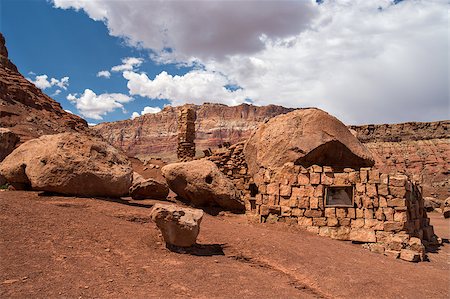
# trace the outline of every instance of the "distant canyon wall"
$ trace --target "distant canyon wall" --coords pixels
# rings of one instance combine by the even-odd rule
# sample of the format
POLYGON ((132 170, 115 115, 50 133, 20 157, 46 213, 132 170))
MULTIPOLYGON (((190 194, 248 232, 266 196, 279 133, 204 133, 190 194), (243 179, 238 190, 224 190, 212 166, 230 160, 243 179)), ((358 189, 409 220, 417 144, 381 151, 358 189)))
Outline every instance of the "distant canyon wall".
MULTIPOLYGON (((404 172, 414 175, 421 175, 423 179, 424 195, 444 199, 450 195, 450 184, 449 180, 450 168, 449 164, 450 150, 450 121, 438 121, 440 122, 372 125, 354 126, 349 126, 359 140, 365 144, 373 154, 376 161, 376 166, 385 172, 404 172)), ((176 161, 177 135, 177 111, 180 107, 166 107, 162 112, 155 114, 149 114, 130 120, 99 124, 93 128, 99 134, 115 146, 121 148, 130 156, 147 156, 160 157, 170 161, 176 161)), ((295 109, 272 105, 259 107, 245 104, 231 107, 220 104, 205 104, 201 105, 191 105, 197 111, 196 132, 196 146, 198 155, 202 155, 202 150, 215 147, 224 142, 236 143, 247 139, 255 128, 261 123, 277 115, 290 112, 295 109)))
POLYGON ((349 126, 355 132, 358 139, 366 145, 373 154, 376 162, 376 166, 384 172, 404 172, 409 174, 422 176, 423 180, 422 184, 424 196, 431 196, 443 200, 450 196, 450 121, 444 121, 420 123, 413 122, 398 124, 368 125, 360 126, 349 126))
MULTIPOLYGON (((176 158, 177 138, 177 112, 181 107, 164 107, 162 112, 154 114, 147 114, 134 119, 96 125, 93 129, 113 145, 122 149, 130 156, 154 156, 172 160, 176 158)), ((261 123, 277 115, 289 112, 295 109, 272 105, 260 107, 246 104, 231 107, 220 104, 207 103, 202 105, 188 105, 195 109, 197 114, 196 127, 196 137, 195 141, 197 152, 200 155, 204 149, 213 148, 224 142, 235 143, 247 139, 253 130, 261 123)))

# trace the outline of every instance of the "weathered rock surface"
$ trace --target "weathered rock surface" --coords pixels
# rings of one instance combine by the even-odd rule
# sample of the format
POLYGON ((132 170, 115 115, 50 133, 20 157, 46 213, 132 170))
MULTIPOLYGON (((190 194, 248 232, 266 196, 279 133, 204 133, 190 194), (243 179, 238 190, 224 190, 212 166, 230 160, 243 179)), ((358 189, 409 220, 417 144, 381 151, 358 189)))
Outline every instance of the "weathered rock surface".
POLYGON ((7 181, 14 184, 30 186, 32 189, 79 196, 93 196, 118 197, 127 194, 132 181, 133 172, 129 161, 126 156, 110 145, 98 139, 78 133, 63 133, 52 135, 47 135, 28 141, 17 148, 0 164, 0 173, 6 177, 7 181))
POLYGON ((173 205, 155 204, 150 212, 151 218, 156 224, 161 231, 166 244, 182 247, 189 247, 195 244, 200 230, 200 225, 203 215, 203 211, 198 209, 185 208, 173 205))
POLYGON ((163 183, 153 179, 144 179, 137 182, 133 180, 133 184, 130 189, 129 193, 133 199, 144 199, 149 198, 154 199, 165 200, 169 193, 169 189, 166 183, 163 183))
POLYGON ((275 117, 260 126, 251 136, 247 142, 244 151, 250 173, 256 173, 260 167, 271 169, 282 167, 285 163, 290 162, 308 167, 314 164, 331 166, 337 169, 346 167, 357 168, 371 166, 374 162, 370 152, 354 137, 346 126, 336 118, 319 109, 310 108, 296 110, 286 114, 275 117))
MULTIPOLYGON (((130 156, 148 155, 162 157, 170 161, 176 161, 177 139, 177 114, 183 107, 173 107, 167 106, 160 113, 152 114, 147 114, 134 119, 108 123, 102 123, 92 128, 113 145, 120 148, 130 156)), ((234 143, 245 140, 249 137, 253 130, 257 128, 259 124, 274 116, 292 111, 293 109, 272 105, 260 107, 246 104, 230 107, 222 104, 206 103, 202 105, 185 105, 193 108, 196 112, 197 117, 195 123, 196 138, 195 140, 197 152, 201 152, 209 147, 213 148, 224 142, 234 143)))
POLYGON ((441 204, 441 202, 436 199, 432 197, 424 197, 424 208, 425 208, 427 212, 431 212, 438 208, 440 208, 441 204))
POLYGON ((193 205, 198 207, 205 206, 219 206, 225 209, 234 210, 244 210, 244 205, 240 198, 239 193, 234 185, 218 168, 213 162, 206 160, 195 160, 193 161, 169 164, 162 168, 162 173, 166 180, 170 189, 182 198, 188 201, 193 205))
POLYGON ((43 135, 67 132, 88 132, 88 127, 86 121, 75 115, 67 112, 62 109, 61 105, 46 95, 37 87, 22 76, 18 71, 16 67, 8 58, 8 53, 5 44, 5 39, 0 32, 0 127, 4 127, 9 129, 20 137, 21 144, 26 141, 43 135))
POLYGON ((19 137, 14 133, 10 130, 5 128, 0 128, 0 162, 8 155, 13 151, 16 145, 19 141, 19 137))
POLYGON ((351 126, 356 135, 373 154, 375 161, 375 166, 383 172, 391 173, 400 172, 408 174, 415 177, 422 177, 423 196, 431 196, 441 201, 450 196, 450 121, 446 120, 437 122, 417 123, 417 122, 394 124, 351 126))

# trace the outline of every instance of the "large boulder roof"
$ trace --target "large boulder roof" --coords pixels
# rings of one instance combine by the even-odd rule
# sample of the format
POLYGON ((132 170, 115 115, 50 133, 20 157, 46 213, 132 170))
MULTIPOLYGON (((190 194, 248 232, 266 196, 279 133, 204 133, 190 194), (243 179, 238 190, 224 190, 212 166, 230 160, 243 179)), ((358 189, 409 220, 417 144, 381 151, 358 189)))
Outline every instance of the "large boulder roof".
POLYGON ((274 169, 280 167, 289 162, 306 167, 313 165, 331 166, 337 169, 348 167, 353 168, 359 168, 375 165, 371 154, 358 140, 341 121, 320 109, 314 108, 306 108, 275 117, 260 126, 251 136, 247 142, 244 151, 250 173, 255 174, 262 167, 269 169, 274 169))

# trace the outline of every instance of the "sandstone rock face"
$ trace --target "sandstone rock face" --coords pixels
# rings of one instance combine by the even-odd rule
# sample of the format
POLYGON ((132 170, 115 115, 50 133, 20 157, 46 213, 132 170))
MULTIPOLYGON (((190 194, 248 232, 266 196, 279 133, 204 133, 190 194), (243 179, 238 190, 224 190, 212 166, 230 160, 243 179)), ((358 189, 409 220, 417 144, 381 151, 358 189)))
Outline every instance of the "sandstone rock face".
POLYGON ((0 65, 13 71, 16 72, 18 71, 16 66, 9 60, 8 55, 8 50, 7 50, 4 36, 0 33, 0 65))
POLYGON ((155 204, 152 209, 150 214, 152 219, 161 231, 166 244, 182 247, 189 247, 195 244, 200 230, 200 225, 203 215, 203 211, 198 209, 183 208, 173 205, 155 204))
POLYGON ((8 155, 13 151, 16 145, 19 141, 19 137, 8 129, 4 128, 0 128, 0 162, 8 155))
POLYGON ((4 37, 0 33, 0 127, 4 127, 9 129, 14 133, 18 135, 21 143, 26 141, 43 135, 67 132, 89 132, 86 121, 75 115, 67 112, 62 109, 61 105, 46 95, 39 89, 20 74, 15 66, 8 58, 8 53, 6 49, 4 37))
POLYGON ((32 189, 78 196, 91 196, 118 197, 127 194, 132 180, 132 170, 131 165, 126 156, 107 143, 89 136, 78 133, 63 133, 52 135, 47 135, 29 141, 16 148, 0 165, 0 173, 6 177, 9 183, 29 185, 32 189))
MULTIPOLYGON (((164 108, 161 112, 154 114, 147 114, 134 119, 108 123, 102 123, 92 128, 113 145, 123 150, 130 156, 148 155, 161 157, 170 161, 176 161, 177 141, 177 121, 178 113, 183 107, 169 107, 164 108)), ((196 111, 195 131, 196 135, 195 139, 196 149, 199 154, 209 147, 213 148, 224 142, 234 143, 246 140, 254 129, 260 124, 274 116, 292 111, 293 109, 272 105, 260 107, 246 104, 231 107, 220 104, 206 103, 200 106, 194 105, 187 105, 196 111)))
POLYGON ((310 108, 297 110, 289 113, 275 117, 260 126, 252 135, 247 142, 244 151, 250 173, 256 173, 261 167, 272 169, 282 167, 285 163, 290 162, 307 167, 315 164, 331 166, 337 169, 346 167, 355 168, 370 166, 374 164, 371 154, 351 133, 346 126, 334 117, 319 109, 310 108))
POLYGON ((408 174, 413 177, 419 177, 422 182, 423 192, 423 196, 429 197, 430 196, 442 201, 450 195, 450 178, 449 174, 450 164, 450 134, 450 121, 444 121, 423 123, 409 123, 355 126, 351 126, 357 136, 372 153, 375 160, 375 166, 383 172, 390 173, 400 172, 408 174))
POLYGON ((162 168, 163 177, 165 177, 170 189, 182 198, 188 201, 195 206, 219 206, 225 209, 234 210, 244 210, 244 205, 240 198, 239 193, 232 182, 221 172, 213 162, 206 160, 195 160, 193 161, 169 164, 162 168))
POLYGON ((154 199, 165 200, 169 193, 169 189, 166 183, 162 183, 157 181, 153 179, 146 179, 135 183, 133 180, 133 184, 130 190, 130 194, 133 199, 144 199, 149 198, 154 199))

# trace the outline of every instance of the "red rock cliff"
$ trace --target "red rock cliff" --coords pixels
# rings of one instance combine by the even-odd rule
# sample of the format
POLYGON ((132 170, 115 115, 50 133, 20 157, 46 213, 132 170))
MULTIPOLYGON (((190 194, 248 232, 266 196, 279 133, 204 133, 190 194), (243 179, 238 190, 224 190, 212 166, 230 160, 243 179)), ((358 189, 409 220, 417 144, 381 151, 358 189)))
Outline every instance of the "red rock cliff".
MULTIPOLYGON (((167 159, 175 159, 177 143, 177 111, 181 107, 165 107, 161 113, 144 115, 133 120, 129 120, 100 124, 92 128, 112 144, 122 149, 131 156, 147 155, 163 157, 167 159)), ((191 105, 197 112, 195 144, 198 152, 225 142, 235 143, 246 139, 259 124, 274 116, 294 110, 293 109, 272 105, 260 107, 246 104, 230 107, 225 105, 207 103, 199 106, 191 105)))
POLYGON ((0 127, 4 127, 8 128, 19 136, 21 142, 47 134, 52 134, 70 131, 88 131, 88 127, 86 121, 79 117, 63 110, 59 103, 58 103, 45 94, 33 84, 24 78, 18 71, 16 66, 9 60, 4 37, 0 32, 0 127))
POLYGON ((359 126, 351 126, 359 140, 363 142, 373 154, 376 162, 376 166, 384 172, 394 172, 398 171, 407 173, 413 175, 420 175, 424 178, 422 183, 424 196, 431 196, 443 200, 450 195, 450 121, 444 121, 420 123, 416 122, 397 124, 369 125, 359 126))

